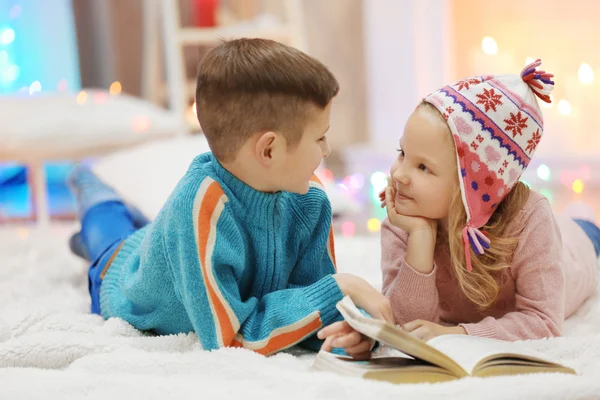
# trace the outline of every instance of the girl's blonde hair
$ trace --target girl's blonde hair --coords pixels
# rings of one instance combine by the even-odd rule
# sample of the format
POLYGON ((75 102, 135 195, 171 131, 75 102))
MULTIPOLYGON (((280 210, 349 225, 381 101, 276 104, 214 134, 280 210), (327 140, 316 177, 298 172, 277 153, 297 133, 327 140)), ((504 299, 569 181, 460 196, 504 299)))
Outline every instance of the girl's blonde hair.
POLYGON ((470 248, 471 255, 472 271, 468 271, 466 267, 462 231, 466 223, 466 215, 459 186, 455 192, 450 207, 448 221, 448 240, 453 273, 462 291, 466 297, 482 310, 489 308, 497 298, 500 289, 499 276, 502 270, 508 267, 514 252, 518 244, 518 238, 508 236, 507 228, 510 223, 517 215, 529 197, 530 190, 526 185, 519 181, 502 201, 488 222, 481 230, 486 231, 488 237, 491 241, 490 246, 483 255, 479 256, 470 248))
MULTIPOLYGON (((520 211, 529 197, 530 189, 520 181, 516 183, 507 196, 502 200, 486 225, 480 229, 485 231, 491 241, 490 248, 485 250, 484 254, 479 256, 470 248, 473 271, 467 271, 465 258, 462 231, 466 224, 466 214, 458 181, 458 175, 456 175, 457 183, 449 209, 447 236, 451 260, 452 272, 465 296, 481 310, 487 309, 494 303, 500 290, 499 277, 502 270, 508 267, 518 243, 518 238, 508 236, 507 227, 520 211)), ((420 104, 434 111, 443 119, 441 114, 431 103, 423 102, 420 104)), ((453 147, 455 140, 451 140, 453 147)))

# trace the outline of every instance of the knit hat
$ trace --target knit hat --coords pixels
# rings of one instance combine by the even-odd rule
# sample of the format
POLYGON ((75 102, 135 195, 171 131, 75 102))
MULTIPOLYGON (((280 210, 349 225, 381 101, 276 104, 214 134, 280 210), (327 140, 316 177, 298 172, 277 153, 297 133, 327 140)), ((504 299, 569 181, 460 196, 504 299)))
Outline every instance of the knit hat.
POLYGON ((543 118, 535 96, 549 104, 554 83, 551 79, 553 75, 537 69, 542 63, 538 60, 524 67, 520 75, 479 76, 468 78, 442 88, 426 97, 424 101, 432 104, 445 118, 453 136, 456 149, 460 187, 467 218, 466 225, 462 232, 467 270, 472 271, 469 243, 477 255, 484 254, 485 249, 489 248, 490 240, 478 229, 486 224, 499 204, 508 194, 527 167, 543 134, 543 118))

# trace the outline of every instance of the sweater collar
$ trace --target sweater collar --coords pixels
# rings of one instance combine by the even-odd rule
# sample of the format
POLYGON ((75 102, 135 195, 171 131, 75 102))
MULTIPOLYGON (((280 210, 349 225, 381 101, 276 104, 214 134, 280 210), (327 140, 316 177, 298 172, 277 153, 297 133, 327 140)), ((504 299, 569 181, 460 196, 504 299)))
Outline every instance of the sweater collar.
POLYGON ((204 155, 207 161, 209 161, 216 176, 229 190, 228 197, 234 197, 251 217, 255 213, 262 214, 266 212, 272 212, 274 205, 282 195, 282 192, 271 193, 258 191, 236 177, 230 172, 216 159, 212 153, 208 153, 204 155))

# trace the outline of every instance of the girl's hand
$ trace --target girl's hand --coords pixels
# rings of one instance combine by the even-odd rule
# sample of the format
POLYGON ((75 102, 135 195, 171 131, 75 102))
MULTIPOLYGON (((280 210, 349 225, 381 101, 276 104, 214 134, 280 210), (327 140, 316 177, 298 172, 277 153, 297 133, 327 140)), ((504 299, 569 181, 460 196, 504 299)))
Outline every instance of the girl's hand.
POLYGON ((345 321, 338 321, 320 330, 317 335, 319 339, 325 339, 321 349, 330 352, 334 348, 343 348, 348 355, 358 360, 368 360, 371 356, 371 350, 376 342, 355 330, 345 321))
POLYGON ((437 233, 437 221, 421 217, 407 216, 396 212, 394 199, 396 194, 391 180, 388 176, 388 185, 382 193, 380 193, 380 198, 382 202, 382 207, 385 205, 387 212, 389 221, 395 226, 400 228, 411 234, 417 231, 428 231, 432 233, 434 238, 437 233))
POLYGON ((419 320, 415 320, 402 326, 403 330, 407 331, 410 335, 422 340, 427 341, 437 336, 449 334, 467 334, 466 330, 461 326, 446 327, 429 321, 419 320))

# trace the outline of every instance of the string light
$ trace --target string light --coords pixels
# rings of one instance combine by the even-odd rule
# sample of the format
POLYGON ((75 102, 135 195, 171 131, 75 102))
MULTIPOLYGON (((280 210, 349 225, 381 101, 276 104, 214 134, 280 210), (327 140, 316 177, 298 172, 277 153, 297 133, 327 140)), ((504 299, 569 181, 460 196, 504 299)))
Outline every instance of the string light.
POLYGON ((29 94, 32 95, 36 93, 41 92, 42 88, 41 84, 39 81, 35 81, 30 85, 29 90, 29 94))
POLYGON ((68 83, 66 79, 62 79, 58 82, 57 87, 58 91, 61 92, 66 92, 68 89, 68 83))
POLYGON ((343 183, 348 189, 354 192, 363 188, 365 179, 361 174, 354 174, 345 178, 344 177, 343 183))
POLYGON ((116 95, 120 94, 122 90, 122 86, 120 82, 118 81, 114 81, 110 86, 109 91, 111 95, 116 95))
POLYGON ((580 194, 583 192, 584 187, 583 182, 579 179, 578 179, 574 181, 572 185, 572 188, 575 193, 580 194))
POLYGON ((14 65, 3 67, 0 64, 0 70, 2 70, 0 73, 0 80, 4 82, 11 82, 15 81, 18 77, 20 73, 20 70, 18 66, 14 65))
POLYGON ((586 63, 582 63, 578 71, 578 77, 580 82, 584 84, 590 84, 593 82, 594 78, 594 72, 590 65, 586 63))
POLYGON ((107 98, 107 94, 104 92, 96 92, 94 96, 94 103, 97 104, 101 104, 105 103, 107 98))
POLYGON ((537 174, 539 178, 545 181, 548 181, 551 177, 551 171, 549 167, 547 165, 543 164, 537 168, 537 174))
POLYGON ((8 53, 5 49, 0 52, 0 82, 5 84, 9 84, 15 81, 19 77, 20 71, 19 66, 15 65, 10 62, 8 53))
POLYGON ((344 193, 347 194, 349 193, 349 189, 345 184, 340 182, 341 183, 337 183, 337 187, 344 193))
POLYGON ((353 236, 355 233, 355 225, 354 223, 350 221, 347 221, 343 223, 341 227, 342 233, 345 236, 353 236))
POLYGON ((18 228, 17 231, 17 237, 18 235, 19 239, 24 240, 30 237, 30 233, 29 229, 25 228, 18 228))
POLYGON ((486 36, 482 39, 481 45, 483 52, 488 55, 496 55, 498 51, 498 47, 496 42, 492 37, 486 36))
POLYGON ((132 121, 134 130, 137 133, 142 133, 148 130, 150 126, 150 120, 147 116, 143 115, 139 115, 139 116, 134 117, 132 121))
POLYGON ((14 41, 15 37, 15 33, 13 29, 11 28, 4 28, 0 30, 0 44, 4 45, 8 45, 12 43, 14 41))
POLYGON ((350 192, 354 192, 355 190, 355 189, 351 184, 351 177, 349 176, 345 177, 340 184, 341 185, 345 188, 346 191, 350 192))
MULTIPOLYGON (((332 171, 326 168, 324 168, 320 171, 319 172, 319 176, 321 177, 324 182, 329 182, 333 181, 334 178, 333 173, 332 171)), ((195 103, 194 104, 194 110, 196 110, 195 103)))
POLYGON ((375 233, 375 232, 379 232, 381 228, 381 222, 376 218, 370 218, 367 223, 367 227, 369 231, 375 233))
POLYGON ((380 201, 379 198, 379 193, 384 190, 388 183, 387 180, 387 176, 384 172, 377 171, 371 175, 370 181, 372 186, 371 195, 371 199, 374 203, 374 204, 378 205, 380 201))
POLYGON ((558 103, 558 109, 561 114, 566 115, 570 114, 572 110, 572 108, 570 104, 567 100, 561 99, 558 103))
POLYGON ((87 92, 83 91, 80 91, 76 98, 76 102, 81 105, 85 103, 86 102, 88 97, 87 92))
POLYGON ((375 171, 371 176, 370 181, 373 187, 374 191, 379 192, 384 189, 387 185, 388 184, 387 179, 387 175, 384 173, 380 171, 375 171))
POLYGON ((21 14, 22 9, 21 9, 20 5, 16 4, 9 10, 9 18, 12 20, 17 19, 21 14))

